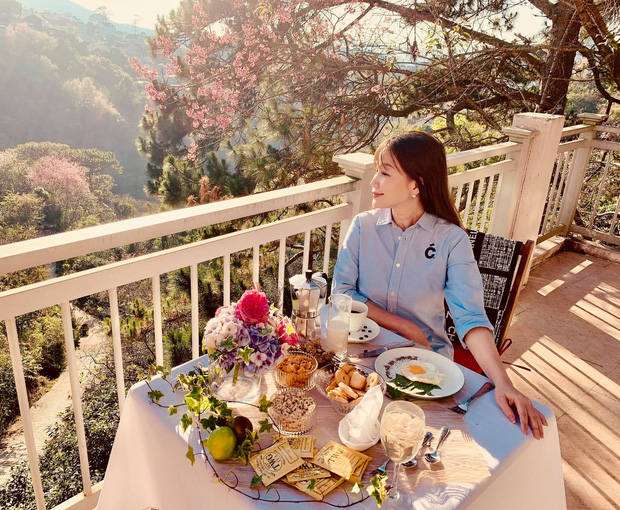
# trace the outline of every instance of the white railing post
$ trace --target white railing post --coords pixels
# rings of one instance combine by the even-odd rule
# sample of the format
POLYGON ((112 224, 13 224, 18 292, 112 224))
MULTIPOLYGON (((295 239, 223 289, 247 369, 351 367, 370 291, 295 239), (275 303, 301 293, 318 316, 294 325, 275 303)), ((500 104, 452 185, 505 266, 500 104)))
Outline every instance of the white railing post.
POLYGON ((15 316, 9 318, 5 318, 5 322, 14 377, 19 406, 27 452, 30 471, 37 510, 45 510, 45 501, 36 448, 27 390, 24 373, 15 316))
POLYGON ((591 126, 591 129, 580 134, 580 139, 589 141, 587 146, 576 150, 575 157, 571 171, 568 177, 559 215, 559 224, 564 226, 563 234, 567 233, 573 221, 582 187, 584 178, 588 167, 592 149, 592 141, 595 135, 596 125, 604 121, 608 117, 605 115, 585 113, 577 116, 584 124, 591 126))
POLYGON ((82 401, 82 392, 80 383, 75 350, 70 305, 68 301, 61 303, 61 310, 63 327, 71 393, 75 423, 80 466, 82 477, 84 495, 88 496, 92 494, 92 490, 87 450, 87 446, 82 401))
POLYGON ((511 237, 520 195, 519 191, 522 187, 526 171, 531 141, 539 132, 531 130, 519 128, 512 126, 503 130, 509 137, 509 141, 521 144, 521 151, 510 154, 508 158, 515 161, 515 170, 501 174, 494 202, 494 209, 492 219, 488 232, 495 235, 506 237, 511 237))
POLYGON ((342 221, 340 226, 339 249, 342 245, 345 236, 354 217, 361 212, 371 209, 372 200, 370 182, 374 174, 374 156, 370 154, 358 152, 354 153, 334 156, 333 161, 337 163, 347 176, 354 178, 359 179, 355 191, 344 194, 344 201, 353 205, 353 212, 350 219, 342 221))
MULTIPOLYGON (((537 136, 530 139, 528 151, 521 153, 519 163, 520 171, 517 176, 517 182, 514 189, 516 204, 511 228, 507 232, 506 236, 520 241, 525 241, 529 239, 536 240, 537 238, 556 158, 564 122, 564 116, 558 115, 531 113, 516 114, 511 127, 539 132, 537 136)), ((501 202, 497 202, 501 207, 505 206, 501 202)))

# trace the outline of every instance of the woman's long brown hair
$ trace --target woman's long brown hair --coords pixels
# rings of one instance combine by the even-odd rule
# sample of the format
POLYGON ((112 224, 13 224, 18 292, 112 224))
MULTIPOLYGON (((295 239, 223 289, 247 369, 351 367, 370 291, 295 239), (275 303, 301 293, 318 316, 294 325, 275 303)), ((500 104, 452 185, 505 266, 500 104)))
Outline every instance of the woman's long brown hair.
POLYGON ((448 184, 448 176, 446 154, 442 143, 430 135, 422 132, 409 132, 386 140, 382 142, 375 153, 375 161, 385 149, 391 152, 407 176, 415 181, 420 189, 420 198, 425 211, 456 225, 463 228, 461 221, 454 204, 448 184))

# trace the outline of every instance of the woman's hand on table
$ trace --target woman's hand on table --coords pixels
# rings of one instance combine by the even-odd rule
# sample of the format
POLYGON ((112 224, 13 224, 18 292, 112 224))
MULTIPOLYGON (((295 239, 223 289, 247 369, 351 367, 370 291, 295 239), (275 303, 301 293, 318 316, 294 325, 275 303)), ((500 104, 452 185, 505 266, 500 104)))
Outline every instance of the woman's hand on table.
POLYGON ((492 334, 489 330, 483 327, 477 327, 470 330, 465 336, 465 343, 482 369, 495 385, 495 400, 511 423, 516 423, 515 409, 518 415, 523 434, 527 434, 528 426, 532 429, 534 438, 539 439, 544 438, 543 426, 547 425, 546 419, 533 405, 530 399, 516 389, 507 374, 497 351, 492 334))
POLYGON ((526 436, 528 429, 528 424, 532 431, 533 435, 535 439, 542 439, 544 435, 543 427, 548 425, 547 421, 543 414, 534 407, 530 399, 517 390, 511 383, 502 382, 495 387, 495 400, 511 423, 516 423, 516 419, 514 409, 518 414, 522 431, 526 436))
POLYGON ((369 300, 365 302, 368 307, 368 317, 381 326, 394 332, 415 343, 417 346, 430 349, 430 343, 420 328, 415 323, 395 314, 388 312, 369 300))
POLYGON ((431 348, 430 343, 418 325, 406 319, 402 319, 403 323, 400 329, 395 331, 396 332, 405 338, 414 342, 417 346, 429 349, 431 348))

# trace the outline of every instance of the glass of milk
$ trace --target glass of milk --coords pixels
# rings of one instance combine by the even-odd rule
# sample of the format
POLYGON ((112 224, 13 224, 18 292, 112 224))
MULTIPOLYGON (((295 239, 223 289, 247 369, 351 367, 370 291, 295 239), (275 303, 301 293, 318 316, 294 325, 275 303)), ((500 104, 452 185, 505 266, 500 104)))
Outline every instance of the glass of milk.
POLYGON ((347 353, 349 330, 352 302, 352 298, 344 294, 332 294, 329 299, 328 308, 327 333, 327 338, 324 342, 324 347, 328 350, 334 351, 336 357, 341 360, 346 359, 347 353))

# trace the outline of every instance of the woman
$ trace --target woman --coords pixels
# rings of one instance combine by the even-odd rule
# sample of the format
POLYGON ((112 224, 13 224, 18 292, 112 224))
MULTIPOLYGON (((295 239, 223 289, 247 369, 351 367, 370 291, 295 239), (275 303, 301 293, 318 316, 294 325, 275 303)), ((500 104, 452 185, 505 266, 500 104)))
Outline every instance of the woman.
POLYGON ((482 282, 467 235, 461 224, 449 191, 446 158, 443 145, 431 136, 420 132, 412 132, 384 141, 375 152, 375 175, 371 181, 373 210, 356 216, 348 232, 334 270, 333 292, 342 292, 368 305, 368 318, 418 344, 452 358, 453 350, 444 328, 444 298, 448 304, 459 337, 494 384, 496 401, 511 422, 516 423, 514 407, 519 416, 523 433, 527 434, 528 422, 536 439, 543 438, 544 416, 534 408, 530 400, 514 388, 497 353, 490 324, 484 312, 482 282))

